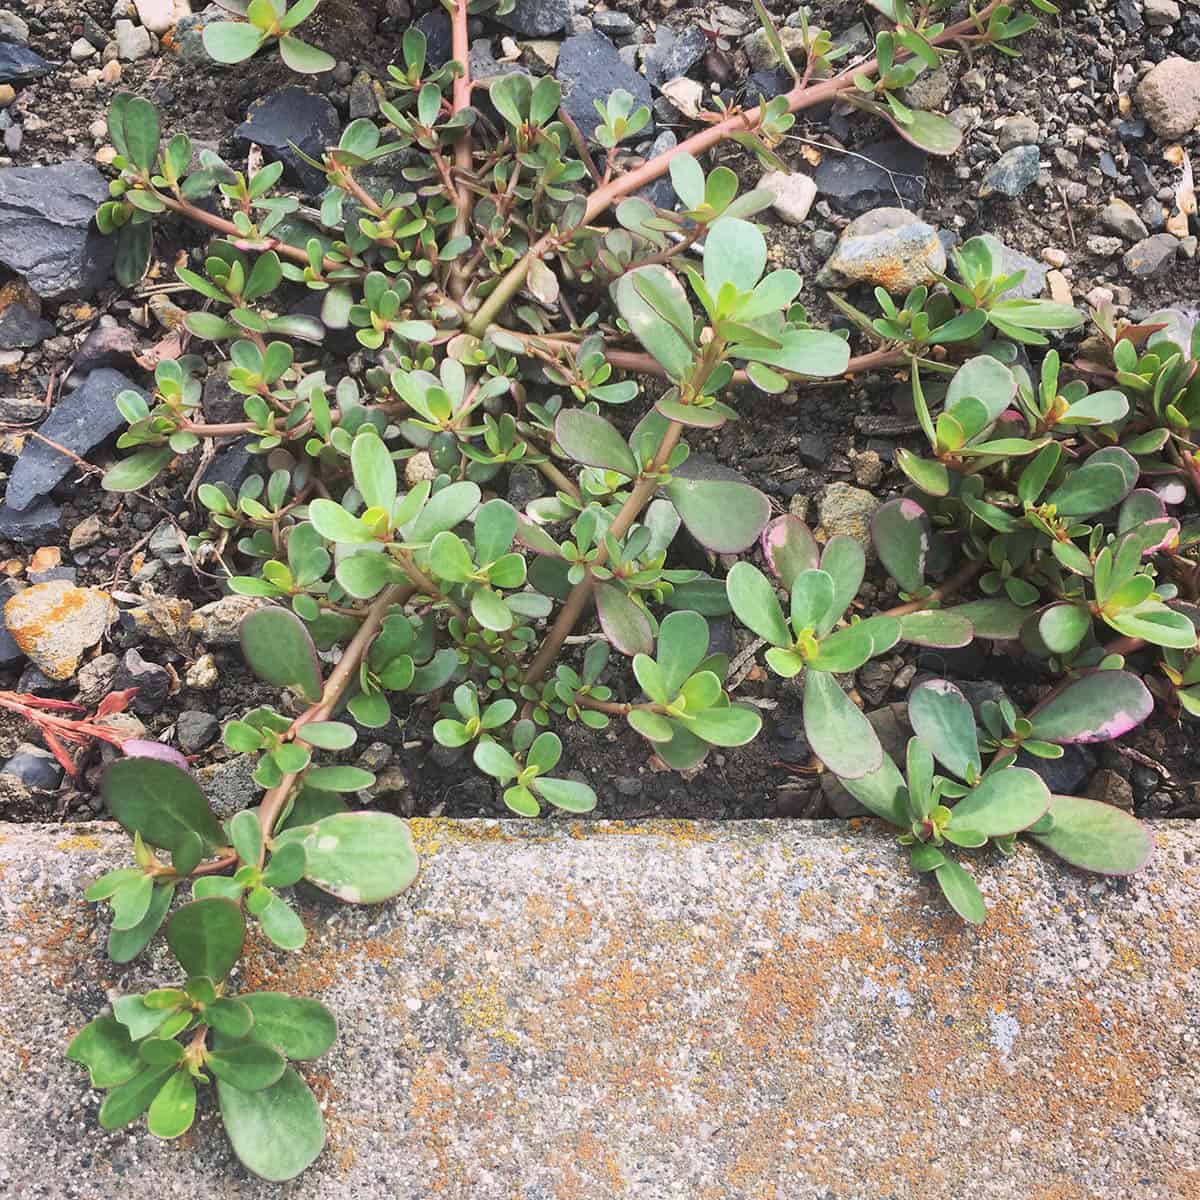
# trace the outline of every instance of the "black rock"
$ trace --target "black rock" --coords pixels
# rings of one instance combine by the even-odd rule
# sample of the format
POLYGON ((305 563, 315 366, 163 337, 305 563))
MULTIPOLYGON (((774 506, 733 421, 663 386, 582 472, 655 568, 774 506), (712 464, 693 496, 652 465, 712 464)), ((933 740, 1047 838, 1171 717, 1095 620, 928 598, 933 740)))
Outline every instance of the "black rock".
POLYGON ((599 10, 591 14, 592 25, 595 29, 611 39, 628 39, 633 33, 637 26, 633 18, 626 13, 614 10, 599 10))
POLYGON ((221 450, 215 457, 204 474, 202 482, 214 485, 225 484, 236 493, 249 476, 254 473, 256 469, 265 464, 265 459, 250 452, 251 438, 245 437, 239 439, 221 450))
POLYGON ((759 105, 787 92, 794 84, 792 77, 782 68, 755 71, 746 80, 744 102, 747 107, 759 105))
POLYGON ((54 65, 27 47, 4 42, 0 44, 0 83, 23 84, 31 82, 47 74, 54 69, 54 65))
POLYGON ((542 37, 564 31, 572 11, 570 0, 517 0, 512 11, 505 15, 495 17, 499 23, 519 34, 531 37, 542 37))
POLYGON ((523 512, 527 504, 547 494, 547 485, 540 472, 530 466, 518 464, 511 469, 508 480, 507 500, 518 512, 523 512))
POLYGON ((17 510, 7 503, 0 505, 0 537, 26 545, 41 545, 55 538, 61 531, 62 514, 60 507, 48 497, 43 497, 23 510, 17 510))
POLYGON ((1019 196, 1037 180, 1040 167, 1040 151, 1037 145, 1019 145, 1005 152, 985 173, 979 192, 981 199, 997 195, 1012 198, 1019 196))
POLYGON ((705 35, 698 25, 693 24, 688 26, 676 36, 664 38, 665 29, 660 27, 657 43, 647 51, 644 57, 645 74, 652 84, 657 86, 669 80, 683 76, 704 56, 709 44, 705 35))
MULTIPOLYGON (((657 207, 667 209, 674 209, 677 197, 669 176, 664 174, 639 191, 636 195, 657 207)), ((678 140, 674 132, 668 129, 661 132, 654 141, 648 158, 652 159, 674 148, 677 144, 678 140)))
POLYGON ((244 420, 244 397, 233 391, 229 384, 229 372, 231 364, 222 361, 206 377, 203 386, 201 405, 205 420, 210 423, 222 424, 244 420))
POLYGON ((186 754, 194 754, 211 744, 220 731, 220 722, 210 712, 190 710, 180 713, 176 723, 176 739, 180 749, 186 754))
POLYGON ((439 7, 420 17, 413 25, 426 36, 426 60, 429 66, 435 69, 445 64, 451 58, 452 38, 451 22, 447 13, 439 7))
POLYGON ((1129 144, 1145 140, 1147 133, 1147 122, 1143 119, 1137 118, 1119 122, 1116 128, 1117 135, 1123 143, 1129 144))
POLYGON ((1 770, 4 774, 16 777, 29 788, 50 792, 55 791, 61 783, 64 772, 63 768, 49 751, 29 743, 22 743, 1 770))
POLYGON ((113 684, 114 690, 137 689, 130 706, 133 712, 141 717, 150 717, 159 712, 170 691, 171 677, 163 667, 145 660, 136 649, 128 649, 114 677, 113 684))
POLYGON ((814 176, 820 195, 841 211, 856 216, 878 207, 919 206, 923 203, 926 186, 925 170, 926 154, 903 140, 897 138, 878 141, 858 149, 854 155, 827 155, 818 166, 814 176))
POLYGON ((562 43, 555 74, 564 91, 563 108, 585 135, 591 137, 600 119, 593 102, 597 100, 605 101, 614 90, 622 88, 634 97, 635 105, 651 105, 650 83, 622 59, 613 43, 601 34, 592 31, 570 37, 562 43))
POLYGON ((0 581, 0 667, 6 667, 13 666, 23 661, 25 657, 4 625, 2 617, 3 606, 23 588, 16 581, 6 578, 0 581))
POLYGON ((0 169, 0 262, 22 276, 39 296, 52 300, 92 293, 110 277, 114 254, 114 240, 101 235, 92 223, 97 206, 109 197, 107 180, 90 164, 72 162, 42 167, 0 169))
POLYGON ((336 145, 341 133, 341 122, 336 110, 326 97, 293 85, 253 102, 248 111, 247 118, 234 132, 239 140, 260 144, 270 160, 284 162, 285 172, 313 195, 324 188, 326 183, 324 174, 301 159, 295 149, 315 159, 320 159, 326 149, 336 145))
POLYGON ((1064 755, 1057 759, 1045 759, 1030 755, 1023 751, 1018 754, 1015 765, 1031 769, 1040 776, 1053 794, 1071 795, 1081 794, 1096 767, 1096 755, 1084 745, 1070 744, 1063 747, 1064 755))
POLYGON ((137 337, 130 329, 117 324, 109 317, 105 317, 87 336, 74 355, 73 366, 76 373, 85 374, 100 367, 123 369, 134 364, 134 356, 139 348, 137 337))
POLYGON ((1155 195, 1158 189, 1157 181, 1153 173, 1145 161, 1139 157, 1131 155, 1128 162, 1128 169, 1133 182, 1138 191, 1142 196, 1147 197, 1155 195))
POLYGON ((10 285, 0 291, 0 350, 24 349, 36 346, 54 333, 54 326, 41 317, 40 305, 35 294, 20 284, 10 285))
POLYGON ((63 580, 75 585, 78 573, 75 567, 64 565, 58 565, 39 571, 30 571, 28 575, 29 582, 33 585, 63 580))
MULTIPOLYGON (((115 404, 117 394, 126 389, 136 390, 150 404, 152 399, 124 375, 112 369, 104 368, 91 372, 81 386, 58 401, 38 431, 45 437, 82 457, 126 424, 115 404)), ((6 508, 25 509, 44 496, 75 467, 73 461, 43 441, 31 439, 24 448, 11 474, 6 497, 6 508)))
POLYGON ((1116 9, 1118 17, 1123 28, 1130 34, 1138 34, 1144 29, 1144 22, 1141 7, 1136 0, 1117 0, 1116 9))

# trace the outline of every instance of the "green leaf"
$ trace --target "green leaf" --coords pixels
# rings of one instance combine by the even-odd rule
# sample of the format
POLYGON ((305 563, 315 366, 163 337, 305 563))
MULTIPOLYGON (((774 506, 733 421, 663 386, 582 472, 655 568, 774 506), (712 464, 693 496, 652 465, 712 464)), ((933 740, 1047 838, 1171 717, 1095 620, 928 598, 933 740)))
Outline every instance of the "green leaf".
POLYGON ((484 628, 497 632, 503 632, 512 628, 514 621, 513 615, 500 594, 489 588, 480 587, 472 593, 470 606, 472 615, 484 628))
POLYGON ((726 579, 726 590, 731 608, 740 622, 758 636, 777 647, 790 647, 793 640, 774 588, 764 574, 745 560, 734 563, 726 579))
POLYGON ((1016 381, 1011 371, 996 359, 987 355, 980 355, 969 360, 961 366, 948 386, 945 401, 945 411, 950 414, 964 398, 972 398, 981 403, 986 411, 985 428, 994 423, 1010 404, 1016 393, 1016 381))
POLYGON ((289 687, 298 691, 307 699, 314 702, 320 699, 322 692, 322 677, 315 647, 304 623, 290 611, 274 606, 257 610, 246 617, 241 624, 240 634, 243 653, 250 667, 263 681, 279 687, 289 687))
POLYGON ((371 533, 363 522, 334 501, 322 498, 318 498, 310 502, 308 508, 309 519, 320 534, 331 541, 338 543, 361 544, 375 540, 371 533))
POLYGON ((883 752, 881 765, 875 770, 855 779, 841 777, 840 781, 850 794, 872 813, 901 828, 906 828, 909 823, 907 808, 907 791, 904 779, 891 756, 883 752))
POLYGON ((1050 806, 1050 793, 1037 773, 1025 768, 1010 767, 991 772, 952 809, 951 826, 974 831, 987 837, 1000 837, 1024 830, 1041 818, 1050 806))
POLYGON ((1196 644, 1196 631, 1191 621, 1185 614, 1177 612, 1156 601, 1148 601, 1134 608, 1114 614, 1102 614, 1106 622, 1119 632, 1128 636, 1140 638, 1154 645, 1179 649, 1192 649, 1196 644))
POLYGON ((858 542, 846 535, 837 534, 828 541, 821 555, 820 569, 831 577, 834 587, 833 597, 823 617, 816 624, 816 635, 822 637, 828 633, 847 611, 860 589, 865 571, 865 552, 858 542))
POLYGON ((319 1107, 309 1088, 292 1068, 287 1068, 277 1083, 262 1091, 246 1092, 217 1080, 218 1101, 227 1133, 237 1157, 254 1174, 270 1182, 284 1182, 300 1174, 317 1158, 325 1144, 324 1127, 319 1107))
POLYGON ((1106 670, 1086 675, 1070 684, 1031 717, 1034 738, 1055 743, 1082 743, 1114 740, 1146 720, 1153 710, 1154 698, 1141 680, 1130 672, 1106 670))
POLYGON ((914 689, 909 701, 909 719, 914 731, 942 766, 961 779, 978 777, 981 765, 976 725, 971 707, 959 690, 946 680, 932 680, 914 689))
POLYGON ((510 551, 519 524, 516 510, 507 501, 497 498, 482 505, 476 514, 474 525, 474 540, 477 560, 482 564, 495 563, 510 551))
POLYGON ((326 52, 290 36, 284 36, 279 39, 279 47, 281 58, 290 69, 302 74, 316 74, 332 70, 336 64, 334 57, 326 52))
POLYGON ((1020 634, 1021 627, 1028 615, 1028 611, 1003 598, 980 600, 957 606, 949 611, 970 621, 976 637, 1007 641, 1016 640, 1020 634))
POLYGON ((1059 603, 1048 606, 1037 617, 1037 632, 1047 649, 1054 654, 1071 654, 1091 629, 1092 619, 1090 612, 1082 606, 1069 603, 1059 603))
POLYGON ((236 64, 248 59, 257 51, 264 41, 264 34, 252 25, 241 22, 212 22, 203 27, 202 36, 204 48, 212 59, 225 64, 236 64))
MULTIPOLYGON (((859 623, 842 629, 820 640, 816 655, 809 660, 810 669, 838 674, 848 673, 856 670, 870 659, 876 651, 871 628, 865 623, 859 623)), ((898 636, 899 623, 890 618, 875 618, 893 622, 898 636)))
POLYGON ((128 930, 110 930, 107 946, 108 956, 116 963, 128 963, 143 950, 160 927, 173 898, 176 884, 168 883, 154 888, 147 912, 139 924, 128 930))
POLYGON ((696 669, 707 653, 709 634, 707 622, 699 614, 688 611, 677 611, 667 615, 660 624, 656 658, 666 692, 672 699, 678 694, 688 678, 696 669))
POLYGON ((357 736, 352 726, 339 722, 329 721, 307 723, 298 730, 297 737, 311 745, 326 750, 345 750, 354 745, 357 736))
POLYGON ((351 596, 360 599, 370 599, 377 595, 386 585, 404 578, 401 571, 386 554, 363 550, 340 560, 334 573, 338 582, 351 596))
POLYGON ((971 875, 960 865, 952 859, 948 859, 934 869, 934 875, 943 893, 955 912, 967 922, 976 925, 982 924, 986 917, 986 909, 981 895, 971 875))
POLYGON ((100 1126, 106 1130, 114 1130, 130 1123, 145 1112, 175 1068, 170 1066, 148 1066, 133 1078, 110 1091, 101 1106, 99 1114, 100 1126))
POLYGON ((249 1007, 240 999, 222 997, 205 1007, 205 1020, 216 1033, 233 1038, 240 1038, 246 1036, 256 1021, 249 1007))
POLYGON ((134 165, 144 171, 149 171, 154 167, 157 156, 160 138, 160 131, 158 114, 153 104, 141 97, 129 96, 124 104, 121 118, 127 155, 134 165))
POLYGON ((134 491, 144 486, 156 477, 175 455, 170 446, 161 446, 142 450, 122 460, 107 471, 102 478, 101 485, 107 491, 123 492, 134 491))
POLYGON ((751 222, 736 218, 721 218, 709 226, 705 238, 705 248, 703 257, 704 281, 709 292, 715 299, 726 282, 730 283, 740 292, 751 292, 758 282, 766 266, 767 254, 766 240, 758 227, 751 222))
POLYGON ((649 619, 644 609, 632 601, 624 589, 612 583, 598 582, 593 589, 598 617, 603 633, 613 647, 623 654, 630 656, 638 653, 647 654, 653 652, 654 640, 649 619))
POLYGON ((105 1016, 91 1021, 71 1040, 66 1053, 67 1058, 87 1067, 92 1087, 106 1089, 125 1083, 143 1069, 143 1064, 130 1037, 129 1030, 112 1016, 105 1016))
POLYGON ((593 790, 587 785, 578 781, 549 777, 536 777, 531 782, 531 786, 534 791, 553 806, 567 812, 584 813, 592 811, 596 806, 597 798, 593 790))
POLYGON ((969 645, 974 635, 974 631, 970 621, 954 612, 942 610, 928 610, 907 614, 900 619, 902 640, 917 645, 938 648, 957 648, 969 645))
POLYGON ((466 544, 455 534, 449 531, 443 531, 435 536, 429 548, 429 563, 434 574, 444 580, 454 583, 463 583, 470 579, 476 569, 466 544))
POLYGON ((218 1080, 231 1085, 245 1092, 261 1091, 277 1082, 283 1074, 287 1064, 283 1055, 270 1046, 257 1041, 246 1041, 227 1044, 207 1052, 206 1062, 218 1080))
POLYGON ((1100 874, 1125 875, 1137 872, 1147 863, 1153 852, 1154 842, 1149 830, 1131 815, 1105 803, 1081 797, 1055 795, 1051 799, 1049 815, 1053 822, 1049 831, 1029 834, 1037 842, 1073 866, 1100 874))
POLYGON ((369 787, 375 782, 375 776, 370 772, 354 766, 331 766, 310 769, 305 777, 305 782, 308 787, 331 792, 353 792, 369 787))
POLYGON ((171 951, 189 975, 203 975, 215 981, 223 980, 240 956, 245 933, 245 923, 240 906, 225 898, 213 897, 193 901, 179 909, 167 923, 166 938, 171 951))
POLYGON ((795 578, 801 571, 818 567, 820 553, 814 538, 807 525, 797 517, 786 514, 769 521, 761 536, 761 545, 764 557, 769 567, 789 594, 795 578))
POLYGON ((290 951, 298 950, 304 946, 307 936, 305 927, 301 919, 288 903, 278 896, 272 896, 265 908, 256 914, 262 930, 273 943, 282 949, 290 951))
POLYGON ((627 715, 627 721, 634 730, 649 741, 656 743, 665 743, 670 741, 674 735, 674 728, 667 719, 659 714, 642 709, 632 709, 627 715))
POLYGON ((694 352, 691 342, 691 314, 683 287, 671 272, 661 265, 653 264, 624 273, 610 286, 613 302, 639 342, 663 367, 672 379, 680 380, 694 361, 694 352), (657 286, 652 293, 661 305, 665 296, 673 297, 667 312, 676 313, 687 307, 689 315, 687 327, 677 327, 647 299, 637 285, 638 280, 648 278, 657 286))
POLYGON ((249 810, 243 810, 234 815, 230 822, 230 829, 234 848, 242 863, 257 866, 262 848, 262 830, 256 813, 249 810))
POLYGON ((605 470, 617 471, 631 479, 639 476, 639 465, 625 440, 613 425, 600 416, 581 409, 572 408, 560 411, 555 424, 555 438, 569 457, 578 462, 605 470))
POLYGON ((883 760, 883 751, 876 734, 866 717, 847 697, 831 674, 809 669, 804 684, 803 717, 806 735, 812 749, 831 771, 842 779, 859 779, 881 768, 883 760))
POLYGON ((466 519, 478 506, 481 496, 479 487, 471 482, 457 482, 449 485, 432 495, 419 514, 404 531, 406 542, 429 543, 437 533, 452 529, 466 519))
POLYGON ((925 510, 913 500, 899 498, 886 503, 876 512, 871 525, 872 539, 879 557, 885 568, 905 592, 914 593, 924 585, 925 568, 932 532, 931 524, 925 510))
POLYGON ((328 1050, 336 1038, 336 1022, 328 1009, 317 1001, 276 992, 249 993, 239 999, 253 1013, 253 1025, 249 1035, 252 1040, 274 1048, 291 1060, 309 1060, 318 1058, 328 1050))
POLYGON ((948 495, 950 490, 950 473, 945 465, 935 460, 921 458, 905 448, 901 447, 896 450, 896 463, 917 488, 928 495, 940 497, 948 495))
POLYGON ((716 706, 679 718, 689 731, 704 742, 723 747, 734 747, 743 745, 754 739, 761 730, 762 720, 758 710, 744 705, 734 704, 726 707, 716 706))
POLYGON ((145 757, 129 757, 116 761, 108 767, 101 781, 101 792, 109 812, 130 834, 139 833, 148 845, 170 851, 187 831, 196 833, 208 851, 222 845, 223 833, 202 792, 190 774, 171 763, 145 757))
POLYGON ((736 553, 748 548, 760 534, 770 515, 769 503, 764 495, 748 485, 733 480, 706 480, 677 477, 671 480, 665 490, 687 529, 703 546, 716 553, 736 553))
POLYGON ((196 1095, 195 1081, 187 1070, 175 1068, 150 1104, 147 1115, 149 1132, 161 1139, 170 1139, 182 1135, 191 1125, 195 1117, 196 1095))
POLYGON ((361 811, 336 814, 322 819, 312 826, 303 843, 307 857, 306 878, 322 890, 350 903, 377 903, 399 894, 413 882, 418 870, 418 860, 407 823, 391 814, 361 811))
POLYGON ((1077 328, 1084 323, 1084 317, 1073 306, 1047 300, 1027 299, 1000 300, 989 307, 989 316, 1023 329, 1048 330, 1061 330, 1077 328))
POLYGON ((116 890, 111 898, 111 904, 113 911, 113 928, 122 931, 135 927, 142 921, 148 911, 154 888, 153 880, 149 875, 139 874, 138 876, 125 882, 116 890))
POLYGON ((962 132, 946 118, 934 113, 922 110, 911 110, 911 121, 905 123, 895 120, 889 120, 901 137, 928 153, 944 157, 956 153, 962 142, 962 132))
POLYGON ((361 432, 356 436, 351 449, 351 463, 355 485, 368 508, 380 508, 390 513, 396 500, 397 486, 395 465, 388 449, 381 438, 368 426, 371 432, 361 432))

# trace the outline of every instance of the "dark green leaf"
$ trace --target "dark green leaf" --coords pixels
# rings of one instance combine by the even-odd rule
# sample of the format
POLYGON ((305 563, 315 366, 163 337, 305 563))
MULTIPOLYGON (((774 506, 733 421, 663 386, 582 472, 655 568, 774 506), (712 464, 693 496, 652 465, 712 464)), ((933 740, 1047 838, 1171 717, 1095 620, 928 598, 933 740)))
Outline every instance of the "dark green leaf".
POLYGON ((223 980, 240 955, 245 932, 245 922, 239 906, 228 899, 213 897, 190 902, 177 911, 167 923, 166 934, 168 944, 172 952, 188 974, 206 976, 215 981, 223 980))

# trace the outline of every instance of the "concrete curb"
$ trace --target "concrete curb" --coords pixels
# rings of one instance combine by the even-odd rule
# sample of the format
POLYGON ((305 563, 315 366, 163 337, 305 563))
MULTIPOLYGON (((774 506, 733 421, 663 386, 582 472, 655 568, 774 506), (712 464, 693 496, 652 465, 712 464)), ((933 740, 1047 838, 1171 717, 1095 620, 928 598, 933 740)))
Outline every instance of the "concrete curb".
POLYGON ((425 865, 415 886, 394 904, 361 911, 313 899, 304 909, 311 947, 291 957, 254 945, 238 987, 283 987, 327 1000, 342 1025, 335 1050, 304 1072, 324 1102, 330 1143, 315 1167, 283 1188, 252 1181, 233 1159, 210 1106, 182 1143, 161 1144, 143 1129, 104 1135, 84 1071, 61 1057, 68 1038, 114 995, 171 977, 162 955, 120 970, 103 957, 104 930, 79 893, 88 880, 127 859, 127 841, 108 826, 0 826, 0 1195, 126 1200, 183 1196, 520 1200, 1180 1200, 1200 1192, 1200 823, 1160 823, 1152 867, 1134 881, 1100 880, 1062 868, 1030 848, 982 873, 991 916, 980 932, 961 926, 903 866, 893 841, 872 825, 786 822, 621 824, 414 821, 425 865))

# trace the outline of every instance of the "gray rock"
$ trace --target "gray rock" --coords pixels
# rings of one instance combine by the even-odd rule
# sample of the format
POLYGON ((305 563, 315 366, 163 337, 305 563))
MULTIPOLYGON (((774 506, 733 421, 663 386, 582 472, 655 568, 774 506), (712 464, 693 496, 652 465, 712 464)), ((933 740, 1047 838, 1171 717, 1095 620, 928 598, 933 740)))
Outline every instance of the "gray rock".
POLYGON ((55 68, 52 64, 27 47, 8 42, 0 42, 0 84, 27 84, 47 74, 55 68))
POLYGON ((511 469, 508 477, 507 500, 517 510, 523 512, 528 503, 547 494, 547 484, 540 472, 535 468, 519 464, 511 469))
POLYGON ((932 283, 946 268, 946 253, 935 229, 907 210, 898 208, 879 208, 866 213, 849 223, 843 231, 835 251, 817 278, 822 286, 844 287, 859 283, 881 286, 894 293, 904 293, 919 285, 932 283))
POLYGON ((872 493, 843 482, 835 482, 826 486, 821 493, 818 502, 818 512, 820 524, 827 539, 839 534, 847 535, 860 543, 869 558, 874 554, 870 533, 870 521, 882 503, 872 493))
POLYGON ((75 372, 85 374, 99 367, 122 369, 134 365, 134 356, 139 350, 138 339, 131 329, 118 324, 112 317, 106 314, 88 335, 75 353, 73 363, 75 372))
POLYGON ((594 29, 615 41, 627 38, 632 35, 637 26, 633 18, 626 13, 613 10, 601 10, 593 12, 591 19, 594 29))
MULTIPOLYGON (((677 198, 669 176, 664 174, 636 193, 639 197, 660 208, 671 209, 675 207, 677 198)), ((651 146, 647 159, 652 159, 674 148, 678 140, 673 130, 665 129, 656 136, 651 146)))
POLYGON ((219 451, 204 473, 202 482, 216 485, 225 484, 236 493, 249 476, 257 469, 264 466, 265 460, 263 456, 252 454, 250 448, 254 443, 255 439, 248 437, 241 437, 219 451))
POLYGON ((1181 19, 1181 9, 1176 0, 1144 0, 1143 7, 1146 22, 1153 28, 1159 28, 1173 24, 1181 19))
POLYGON ((979 191, 980 199, 998 195, 1013 198, 1017 197, 1036 181, 1039 172, 1040 160, 1039 148, 1035 145, 1020 145, 1004 153, 986 172, 979 191))
POLYGON ((114 34, 117 46, 118 58, 122 61, 128 62, 137 61, 149 55, 154 47, 149 30, 126 19, 115 21, 114 34))
POLYGON ((0 350, 8 350, 28 348, 35 346, 54 334, 54 325, 41 317, 41 303, 35 292, 21 281, 13 281, 0 290, 0 350))
POLYGON ((1200 123, 1200 63, 1174 55, 1158 63, 1149 71, 1138 86, 1136 97, 1141 111, 1159 137, 1167 139, 1181 138, 1200 123))
POLYGON ((888 138, 863 146, 853 155, 826 154, 817 168, 814 177, 820 194, 841 211, 856 216, 876 208, 899 205, 919 208, 924 199, 926 184, 926 153, 898 138, 888 138))
POLYGON ((267 601, 260 598, 235 595, 228 595, 198 609, 191 616, 189 628, 207 646, 230 646, 239 644, 240 625, 246 615, 266 605, 267 601))
POLYGON ((1127 202, 1119 197, 1115 197, 1101 210, 1100 221, 1104 228, 1130 242, 1136 242, 1148 236, 1149 231, 1135 209, 1127 202))
POLYGON ((541 37, 560 32, 566 27, 572 11, 570 0, 516 0, 512 11, 505 15, 495 17, 498 23, 524 36, 541 37))
POLYGON ((94 166, 76 161, 43 167, 8 168, 0 170, 0 262, 24 278, 38 295, 47 300, 90 294, 110 278, 115 243, 95 230, 92 223, 97 206, 108 198, 108 183, 94 166))
POLYGON ((555 75, 564 89, 563 108, 587 137, 591 137, 600 119, 592 101, 605 100, 615 89, 622 88, 634 96, 635 104, 651 105, 650 83, 622 60, 615 46, 601 34, 593 31, 570 37, 562 43, 555 75))
POLYGON ((189 710, 180 713, 176 723, 176 740, 180 749, 186 754, 195 754, 207 747, 214 741, 220 732, 220 722, 210 713, 203 711, 189 710))
POLYGON ((1130 273, 1140 278, 1151 278, 1165 273, 1174 262, 1180 246, 1179 239, 1168 233, 1158 233, 1144 239, 1130 248, 1123 258, 1123 264, 1130 273))
POLYGON ((77 700, 79 704, 89 708, 95 707, 113 688, 113 681, 121 664, 121 658, 115 653, 109 652, 95 657, 82 665, 76 675, 76 684, 79 690, 77 700))
POLYGON ((663 36, 670 32, 665 26, 660 26, 654 45, 647 50, 642 59, 646 76, 654 86, 684 75, 698 63, 709 47, 708 39, 698 25, 690 24, 677 34, 672 34, 669 39, 663 36))
POLYGON ((220 820, 227 820, 238 812, 257 803, 263 789, 252 779, 257 756, 249 754, 244 754, 199 770, 194 775, 208 799, 214 813, 220 820))
POLYGON ((170 674, 162 666, 148 661, 135 649, 128 649, 115 675, 113 684, 115 690, 137 689, 130 705, 132 711, 140 717, 147 718, 154 716, 160 711, 169 694, 171 682, 170 674))
MULTIPOLYGON (((133 389, 150 402, 151 398, 119 372, 104 367, 91 373, 79 388, 59 399, 38 432, 81 457, 123 427, 125 422, 116 407, 115 398, 122 390, 133 389)), ((22 452, 11 475, 6 496, 6 506, 21 509, 26 508, 45 495, 75 467, 72 460, 42 441, 31 440, 22 452)))
POLYGON ((0 42, 6 42, 18 45, 27 45, 29 41, 29 27, 27 22, 18 15, 8 10, 0 10, 0 42))
POLYGON ((235 138, 262 146, 269 160, 284 162, 285 173, 314 195, 327 185, 324 174, 306 163, 296 154, 296 149, 315 159, 320 159, 326 149, 336 145, 341 133, 341 123, 335 108, 324 96, 300 87, 289 86, 256 101, 248 109, 247 119, 235 129, 235 138))
POLYGON ((998 141, 1001 151, 1007 151, 1022 145, 1037 145, 1039 138, 1039 125, 1033 118, 1024 114, 1018 114, 1005 119, 1000 126, 998 133, 998 141))
POLYGON ((48 497, 42 497, 23 510, 14 509, 9 503, 0 504, 0 537, 25 545, 41 545, 53 539, 62 531, 62 514, 60 506, 48 497))
POLYGON ((82 889, 105 871, 130 864, 129 840, 107 824, 6 826, 0 852, 5 888, 0 927, 6 960, 0 1027, 19 1033, 21 1050, 0 1060, 6 1131, 0 1166, 10 1196, 136 1200, 189 1195, 258 1200, 282 1194, 320 1200, 380 1197, 408 1178, 413 1196, 455 1200, 585 1200, 761 1197, 1022 1200, 1053 1192, 1096 1200, 1185 1200, 1200 1074, 1195 1048, 1195 914, 1200 903, 1200 828, 1188 821, 1154 823, 1155 854, 1144 874, 1114 880, 1070 870, 1022 839, 1013 858, 962 854, 991 911, 981 929, 964 928, 879 822, 615 822, 414 822, 423 867, 410 891, 385 905, 341 906, 302 888, 294 896, 311 945, 288 959, 253 944, 230 990, 287 985, 334 1008, 339 1038, 321 1060, 296 1065, 328 1101, 331 1144, 299 1181, 284 1188, 252 1180, 233 1158, 208 1087, 204 1089, 189 1147, 152 1138, 140 1123, 108 1135, 95 1125, 100 1096, 62 1052, 65 1041, 116 996, 159 986, 179 977, 163 939, 119 971, 103 955, 110 910, 83 900, 82 889), (578 1156, 583 1118, 604 1154, 595 1168, 578 1156), (849 1105, 855 1131, 824 1156, 814 1154, 846 1120, 849 1105), (941 1161, 953 1164, 953 1180, 930 1178, 941 1161))
POLYGON ((22 743, 1 769, 3 773, 17 778, 28 788, 48 792, 54 792, 62 782, 64 770, 52 753, 42 747, 29 743, 22 743))
POLYGON ((949 70, 943 65, 932 71, 926 71, 904 90, 903 101, 909 106, 928 111, 939 111, 953 91, 954 81, 949 70))
MULTIPOLYGON (((757 71, 768 70, 781 65, 780 61, 765 31, 761 28, 757 28, 743 40, 742 45, 752 68, 757 71)), ((797 28, 789 26, 779 27, 780 40, 784 48, 793 59, 793 63, 801 61, 805 45, 803 32, 797 28)))
POLYGON ((1018 754, 1015 765, 1031 769, 1043 779, 1052 794, 1072 795, 1080 794, 1096 767, 1096 755, 1085 745, 1069 744, 1063 747, 1064 753, 1060 758, 1054 759, 1039 758, 1022 751, 1018 754))

